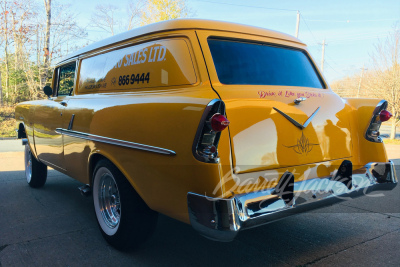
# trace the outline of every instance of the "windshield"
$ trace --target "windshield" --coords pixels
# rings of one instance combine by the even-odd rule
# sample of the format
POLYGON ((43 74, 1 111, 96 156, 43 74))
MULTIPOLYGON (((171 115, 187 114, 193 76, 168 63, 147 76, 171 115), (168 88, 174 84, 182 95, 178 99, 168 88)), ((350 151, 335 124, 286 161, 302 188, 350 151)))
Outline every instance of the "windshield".
POLYGON ((307 55, 300 50, 274 46, 263 44, 238 41, 215 39, 208 39, 208 42, 219 80, 223 84, 271 85, 284 86, 290 86, 320 88, 324 88, 319 77, 307 55))

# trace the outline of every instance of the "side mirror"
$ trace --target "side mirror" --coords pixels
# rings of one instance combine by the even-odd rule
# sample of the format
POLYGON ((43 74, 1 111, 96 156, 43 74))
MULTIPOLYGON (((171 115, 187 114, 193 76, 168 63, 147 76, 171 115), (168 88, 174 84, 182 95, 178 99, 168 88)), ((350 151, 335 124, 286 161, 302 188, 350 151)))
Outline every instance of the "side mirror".
POLYGON ((43 90, 46 96, 47 95, 48 97, 52 96, 53 92, 52 88, 49 86, 45 86, 43 89, 43 90))

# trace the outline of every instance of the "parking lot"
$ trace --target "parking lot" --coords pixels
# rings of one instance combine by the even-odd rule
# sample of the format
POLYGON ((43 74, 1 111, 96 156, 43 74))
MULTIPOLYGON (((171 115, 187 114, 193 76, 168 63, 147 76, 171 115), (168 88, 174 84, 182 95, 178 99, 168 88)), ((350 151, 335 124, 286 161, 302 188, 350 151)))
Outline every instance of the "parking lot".
MULTIPOLYGON (((400 186, 389 192, 384 192, 384 197, 363 197, 334 206, 289 218, 261 227, 241 232, 235 241, 228 243, 213 242, 198 235, 190 226, 161 215, 155 234, 143 247, 136 251, 128 253, 119 252, 108 245, 103 239, 98 229, 90 197, 82 197, 77 189, 80 183, 51 169, 46 184, 42 189, 32 189, 27 185, 24 175, 22 146, 19 141, 0 141, 0 266, 120 266, 124 265, 167 266, 200 266, 209 265, 216 266, 259 265, 288 266, 305 265, 322 266, 367 265, 400 266, 400 186)), ((389 157, 395 159, 397 175, 400 175, 400 146, 387 146, 389 157)))

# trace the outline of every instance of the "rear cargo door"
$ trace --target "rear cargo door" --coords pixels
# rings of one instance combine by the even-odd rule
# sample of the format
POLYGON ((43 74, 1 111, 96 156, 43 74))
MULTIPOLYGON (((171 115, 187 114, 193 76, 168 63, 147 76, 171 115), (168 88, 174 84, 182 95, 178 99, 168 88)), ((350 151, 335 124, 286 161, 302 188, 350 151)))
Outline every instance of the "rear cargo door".
POLYGON ((220 36, 209 35, 202 43, 203 48, 213 87, 219 94, 226 105, 226 114, 231 123, 229 127, 232 152, 232 163, 238 173, 249 172, 328 161, 336 159, 347 158, 351 156, 349 114, 350 110, 339 97, 328 88, 304 47, 279 40, 267 39, 263 41, 257 40, 225 38, 220 36))

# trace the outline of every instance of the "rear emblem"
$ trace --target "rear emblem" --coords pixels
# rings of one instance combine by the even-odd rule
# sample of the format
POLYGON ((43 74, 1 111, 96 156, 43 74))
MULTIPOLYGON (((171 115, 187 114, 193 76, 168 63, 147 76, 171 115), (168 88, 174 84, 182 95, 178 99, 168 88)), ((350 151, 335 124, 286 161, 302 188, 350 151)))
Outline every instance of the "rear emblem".
POLYGON ((308 138, 306 137, 305 136, 303 132, 302 133, 301 137, 297 140, 297 144, 296 145, 288 146, 283 145, 288 148, 292 148, 297 154, 306 154, 306 155, 310 152, 311 152, 315 145, 316 146, 320 144, 316 144, 310 143, 308 138))
POLYGON ((292 118, 288 115, 278 109, 274 107, 272 108, 275 110, 287 119, 297 127, 301 129, 302 130, 308 126, 308 125, 316 114, 319 111, 320 107, 317 108, 305 122, 304 124, 301 124, 292 118))

